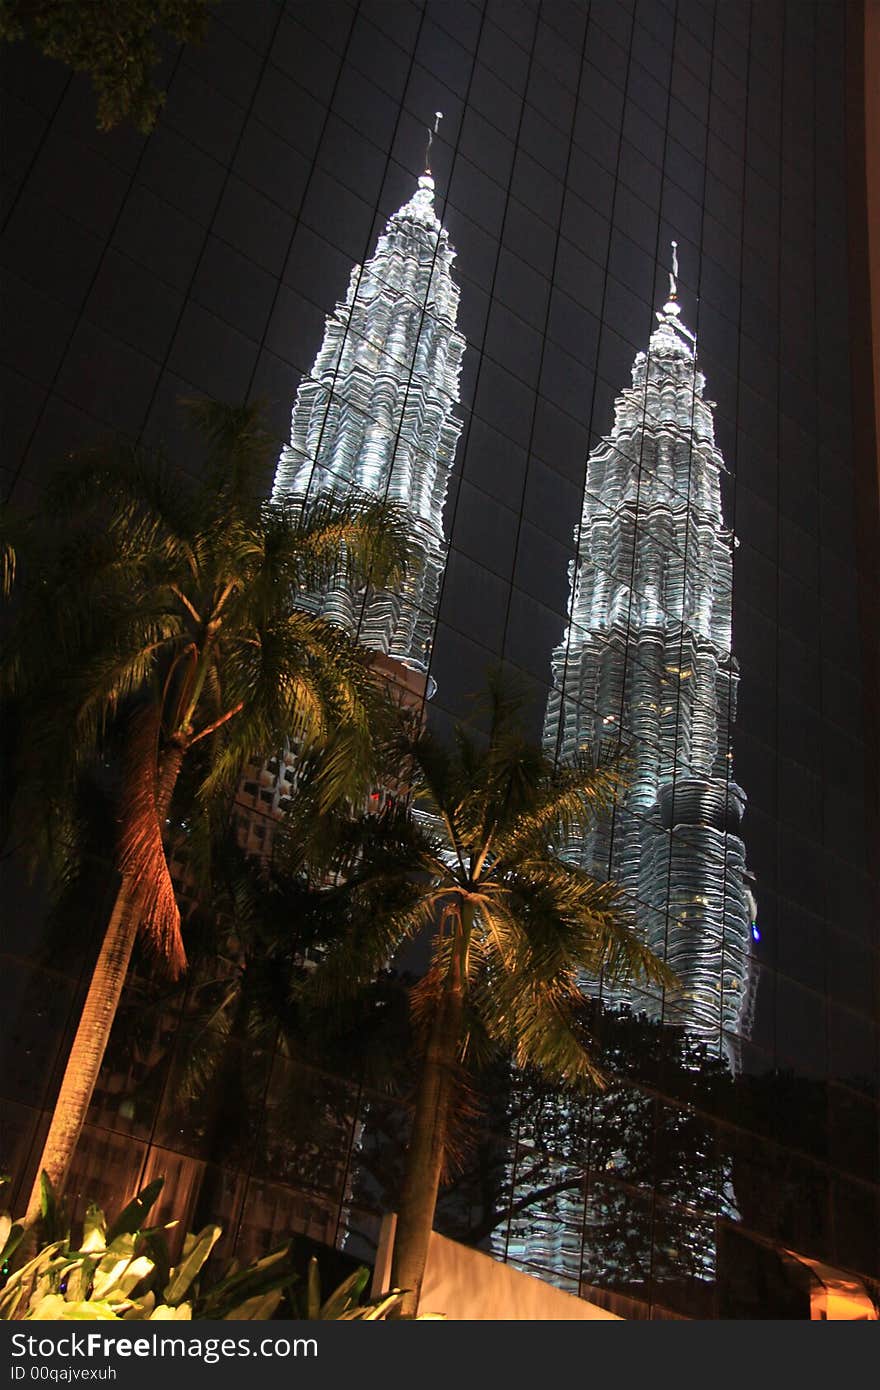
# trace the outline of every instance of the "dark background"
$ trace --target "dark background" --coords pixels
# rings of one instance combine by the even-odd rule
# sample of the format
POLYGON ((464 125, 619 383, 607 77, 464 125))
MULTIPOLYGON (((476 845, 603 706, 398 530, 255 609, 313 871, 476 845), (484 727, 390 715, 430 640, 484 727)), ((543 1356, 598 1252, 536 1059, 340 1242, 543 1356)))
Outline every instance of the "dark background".
MULTIPOLYGON (((67 452, 110 432, 168 445, 181 468, 199 468, 175 405, 179 396, 266 397, 280 450, 298 383, 316 356, 326 315, 423 168, 426 124, 445 113, 432 154, 439 212, 457 252, 461 331, 467 335, 459 412, 464 421, 445 518, 451 542, 432 665, 438 723, 466 713, 488 663, 502 655, 530 688, 536 734, 547 696, 550 652, 562 637, 587 452, 612 425, 614 403, 665 293, 670 238, 678 239, 682 318, 695 331, 726 467, 725 521, 736 530, 733 645, 742 673, 733 768, 749 799, 744 831, 759 904, 757 1011, 741 1083, 761 1095, 785 1073, 781 1102, 749 1106, 708 1126, 733 1124, 753 1193, 744 1220, 757 1234, 870 1274, 879 1274, 877 854, 865 828, 877 778, 865 742, 850 357, 870 351, 850 323, 850 277, 862 274, 847 221, 846 101, 854 35, 844 4, 689 0, 486 0, 329 0, 219 4, 202 47, 169 48, 160 74, 169 98, 154 134, 97 133, 89 85, 20 43, 3 53, 2 462, 4 492, 30 506, 67 452)), ((48 1105, 78 982, 71 969, 47 967, 40 912, 31 899, 5 909, 0 1011, 11 1046, 0 1077, 4 1106, 2 1167, 23 1173, 40 1123, 35 1093, 48 1105)), ((656 1166, 619 1189, 652 1206, 651 1249, 662 1243, 656 1166)), ((118 1123, 102 1111, 90 1133, 96 1154, 113 1152, 118 1123)), ((313 1201, 340 1211, 342 1177, 313 1201)), ((654 1134, 669 1095, 654 1081, 654 1134)), ((294 1174, 278 1196, 279 1211, 293 1211, 294 1174)), ((139 1158, 158 1133, 155 1116, 140 1134, 139 1158)), ((229 1164, 229 1186, 245 1192, 243 1169, 229 1164)))

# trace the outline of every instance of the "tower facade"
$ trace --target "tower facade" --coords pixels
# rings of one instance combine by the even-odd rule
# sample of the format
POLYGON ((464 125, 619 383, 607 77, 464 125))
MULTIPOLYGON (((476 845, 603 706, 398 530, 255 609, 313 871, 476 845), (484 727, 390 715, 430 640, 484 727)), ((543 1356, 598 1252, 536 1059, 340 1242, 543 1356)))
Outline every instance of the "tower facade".
POLYGON ((416 668, 425 664, 433 631, 445 553, 442 517, 449 477, 463 423, 454 415, 465 338, 455 330, 460 292, 451 275, 455 253, 434 209, 434 179, 426 170, 410 200, 390 218, 371 259, 353 268, 346 297, 326 319, 325 336, 312 370, 299 387, 293 409, 290 443, 281 451, 272 498, 313 498, 324 493, 346 494, 354 488, 401 505, 407 511, 412 557, 407 581, 399 591, 354 592, 344 584, 302 599, 304 606, 335 621, 370 648, 416 668))
MULTIPOLYGON (((344 497, 354 490, 397 503, 406 510, 411 556, 405 583, 396 590, 356 590, 341 580, 321 592, 300 594, 300 606, 334 621, 376 654, 374 666, 401 704, 421 710, 434 685, 426 671, 446 553, 442 511, 462 423, 454 414, 465 339, 456 329, 459 292, 451 273, 455 252, 434 209, 434 179, 426 169, 412 197, 388 221, 372 258, 351 271, 347 295, 326 318, 324 338, 312 369, 299 385, 292 412, 290 443, 281 450, 272 499, 311 501, 327 493, 344 497)), ((276 826, 295 783, 296 750, 288 744, 271 759, 250 765, 237 790, 237 820, 243 845, 253 854, 270 855, 276 826)))
POLYGON ((732 534, 723 524, 720 479, 725 464, 715 444, 711 403, 704 398, 704 378, 697 366, 695 337, 682 322, 674 273, 648 349, 635 357, 631 385, 616 398, 614 426, 589 455, 576 558, 572 565, 570 621, 563 640, 552 655, 553 687, 548 701, 544 736, 547 749, 565 759, 583 748, 615 745, 626 757, 627 787, 609 824, 568 846, 571 857, 598 875, 614 877, 625 886, 640 935, 672 968, 680 983, 661 1000, 630 986, 604 993, 608 1004, 625 1003, 718 1045, 736 1068, 736 1037, 749 1027, 749 947, 755 911, 740 828, 747 797, 733 778, 730 732, 735 715, 738 671, 731 649, 732 534))

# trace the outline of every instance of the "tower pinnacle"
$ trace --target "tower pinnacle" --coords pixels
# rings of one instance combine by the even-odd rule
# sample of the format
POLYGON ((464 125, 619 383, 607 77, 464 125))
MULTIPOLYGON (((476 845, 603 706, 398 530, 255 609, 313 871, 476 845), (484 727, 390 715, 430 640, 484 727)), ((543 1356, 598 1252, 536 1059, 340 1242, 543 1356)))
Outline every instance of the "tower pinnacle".
POLYGON ((430 154, 434 136, 437 134, 440 120, 443 118, 443 112, 436 111, 433 129, 428 126, 425 159, 425 168, 424 173, 430 176, 431 172, 430 161, 430 154))
MULTIPOLYGON (((679 269, 676 240, 671 240, 671 263, 668 296, 662 308, 654 312, 658 324, 649 341, 649 356, 670 351, 691 361, 692 365, 695 360, 696 348, 696 335, 681 322, 681 307, 678 301, 678 290, 677 281, 679 269)), ((644 354, 639 354, 635 361, 637 365, 644 363, 644 354)))
MULTIPOLYGON (((406 510, 411 541, 411 562, 404 586, 394 591, 352 591, 343 584, 300 598, 302 607, 331 618, 367 647, 423 670, 425 645, 433 633, 445 556, 443 509, 462 422, 455 413, 465 339, 455 328, 460 294, 451 274, 455 253, 433 206, 434 178, 427 168, 410 199, 391 215, 371 257, 352 270, 347 295, 326 318, 324 339, 311 370, 300 384, 292 412, 290 443, 281 450, 272 497, 303 498, 329 494, 345 495, 352 488, 394 502, 406 510)), ((427 151, 441 117, 437 112, 427 151)))

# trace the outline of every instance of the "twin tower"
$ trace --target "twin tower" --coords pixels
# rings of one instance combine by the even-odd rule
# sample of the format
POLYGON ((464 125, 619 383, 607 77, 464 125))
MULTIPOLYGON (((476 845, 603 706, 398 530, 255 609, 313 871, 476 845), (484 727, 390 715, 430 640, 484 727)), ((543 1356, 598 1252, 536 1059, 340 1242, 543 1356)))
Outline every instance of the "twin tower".
MULTIPOLYGON (((567 847, 573 861, 625 885, 641 935, 674 969, 680 987, 661 1000, 628 987, 605 997, 610 1007, 625 1004, 700 1036, 737 1068, 737 1037, 747 1035, 751 1007, 748 964, 754 909, 740 828, 746 798, 732 775, 730 743, 738 676, 731 650, 732 535, 723 525, 720 480, 725 465, 717 448, 694 336, 681 322, 675 276, 646 350, 635 357, 631 384, 616 398, 614 426, 589 456, 576 556, 570 567, 571 595, 568 626, 551 659, 553 681, 543 730, 546 751, 561 758, 619 741, 629 755, 628 789, 607 827, 567 847)), ((353 269, 346 297, 327 318, 323 343, 293 406, 291 436, 279 459, 273 497, 303 498, 358 488, 401 504, 408 512, 414 559, 405 588, 390 593, 335 588, 302 601, 338 623, 367 646, 409 672, 426 674, 447 549, 442 515, 462 422, 455 414, 465 340, 456 327, 460 290, 451 277, 455 252, 434 209, 434 180, 426 171, 411 199, 390 218, 371 259, 353 269)))

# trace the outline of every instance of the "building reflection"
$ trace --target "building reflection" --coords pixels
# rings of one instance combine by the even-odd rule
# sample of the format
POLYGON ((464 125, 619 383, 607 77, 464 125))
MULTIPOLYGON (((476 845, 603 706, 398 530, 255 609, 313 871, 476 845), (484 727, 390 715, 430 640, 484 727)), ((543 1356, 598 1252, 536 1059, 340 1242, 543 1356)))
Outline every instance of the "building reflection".
POLYGON ((753 1003, 750 966, 755 907, 740 826, 747 798, 733 778, 731 739, 739 674, 731 649, 733 535, 723 524, 721 497, 722 456, 715 444, 711 403, 704 398, 705 379, 697 365, 696 338, 680 317, 673 242, 674 272, 646 352, 637 353, 631 385, 616 398, 613 428, 590 453, 571 584, 570 619, 563 639, 552 655, 553 685, 547 707, 543 741, 551 754, 570 761, 583 751, 608 748, 626 757, 627 786, 611 820, 568 846, 570 857, 599 876, 613 878, 627 889, 635 930, 676 973, 678 984, 661 999, 630 986, 603 992, 609 1006, 629 1004, 649 1015, 683 1027, 715 1048, 722 1042, 731 1067, 737 1068, 737 1037, 747 1037, 753 1003))

